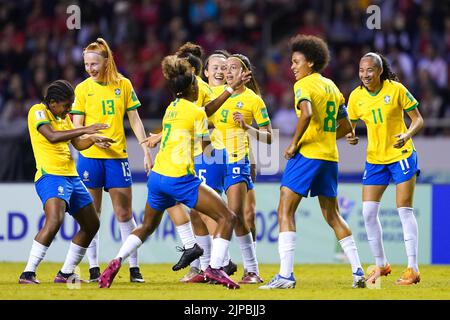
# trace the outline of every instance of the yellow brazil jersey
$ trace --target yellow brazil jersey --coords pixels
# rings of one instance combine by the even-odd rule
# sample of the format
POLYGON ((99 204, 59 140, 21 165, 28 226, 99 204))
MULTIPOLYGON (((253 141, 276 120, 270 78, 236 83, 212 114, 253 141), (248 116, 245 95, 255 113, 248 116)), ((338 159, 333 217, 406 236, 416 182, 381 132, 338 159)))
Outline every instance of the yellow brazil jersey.
POLYGON ((122 159, 128 157, 127 152, 126 140, 123 123, 126 112, 135 109, 141 105, 134 91, 131 83, 127 78, 123 78, 116 84, 105 85, 88 78, 75 87, 75 101, 71 113, 84 115, 84 125, 87 126, 97 123, 104 123, 109 125, 109 128, 102 130, 102 135, 109 137, 115 141, 109 149, 101 149, 95 145, 88 149, 81 151, 82 155, 89 158, 110 159, 122 159))
POLYGON ((372 94, 365 88, 360 86, 354 89, 350 95, 348 105, 348 113, 351 121, 356 121, 360 119, 366 123, 368 136, 367 157, 367 162, 374 164, 387 164, 399 161, 408 158, 414 150, 413 142, 410 138, 401 149, 394 148, 393 146, 396 142, 395 134, 405 133, 407 130, 404 120, 404 110, 408 112, 414 109, 418 106, 418 102, 400 82, 384 80, 380 91, 376 94, 372 94))
MULTIPOLYGON (((223 138, 219 130, 218 130, 214 127, 210 135, 211 142, 215 150, 221 150, 225 149, 225 144, 224 146, 223 138)), ((210 87, 213 92, 214 97, 216 97, 220 96, 223 92, 225 88, 225 85, 219 85, 221 86, 210 87)), ((209 123, 213 126, 213 121, 215 114, 213 114, 208 119, 209 123)))
POLYGON ((36 162, 36 167, 37 171, 35 175, 35 182, 44 174, 51 174, 61 176, 78 176, 75 164, 70 151, 69 146, 70 141, 52 143, 45 138, 38 130, 39 126, 45 124, 49 124, 56 131, 75 129, 68 115, 63 119, 54 116, 51 112, 43 103, 32 106, 28 113, 28 127, 31 139, 32 147, 36 162))
POLYGON ((295 112, 299 118, 301 114, 299 103, 304 100, 310 101, 312 108, 312 115, 310 123, 307 129, 299 142, 300 145, 299 152, 307 158, 324 160, 338 162, 338 151, 336 143, 336 132, 339 107, 345 103, 345 99, 335 84, 329 79, 324 77, 318 73, 314 73, 299 80, 294 84, 295 104, 295 112))
POLYGON ((167 108, 163 120, 163 131, 160 148, 155 160, 155 164, 152 170, 162 175, 173 177, 178 177, 190 174, 195 175, 193 158, 194 152, 194 144, 195 138, 202 138, 208 135, 207 118, 205 111, 200 108, 195 104, 184 99, 175 99, 167 108))
POLYGON ((238 161, 249 155, 248 138, 246 132, 235 123, 233 119, 233 112, 239 112, 243 114, 245 123, 251 125, 254 118, 259 127, 269 125, 270 121, 264 101, 253 91, 249 88, 245 88, 245 91, 241 93, 231 95, 215 114, 214 113, 213 122, 214 126, 219 130, 223 138, 227 153, 229 157, 229 162, 233 163, 238 161))
MULTIPOLYGON (((211 101, 214 100, 214 94, 209 85, 198 76, 196 76, 199 90, 198 94, 198 98, 195 104, 200 107, 203 107, 211 101)), ((201 140, 197 140, 195 143, 194 150, 194 157, 199 155, 203 152, 201 140)))

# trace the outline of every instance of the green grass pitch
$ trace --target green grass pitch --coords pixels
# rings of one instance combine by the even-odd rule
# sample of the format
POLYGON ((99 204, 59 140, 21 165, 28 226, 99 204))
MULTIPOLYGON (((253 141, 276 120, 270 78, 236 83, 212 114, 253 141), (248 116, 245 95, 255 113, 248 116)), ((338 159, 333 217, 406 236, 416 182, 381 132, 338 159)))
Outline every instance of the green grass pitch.
MULTIPOLYGON (((295 266, 295 273, 297 280, 297 288, 287 290, 259 290, 257 285, 244 285, 238 290, 229 290, 222 286, 206 284, 181 284, 179 280, 188 269, 173 273, 169 264, 149 264, 141 265, 141 271, 146 281, 144 284, 133 284, 129 282, 128 264, 123 265, 112 286, 108 289, 99 289, 96 283, 82 284, 78 287, 71 289, 65 284, 54 284, 53 279, 62 264, 58 263, 50 263, 43 261, 36 272, 41 285, 18 285, 18 278, 26 263, 0 263, 0 300, 26 300, 30 299, 39 300, 116 300, 186 300, 330 300, 341 299, 386 300, 410 299, 419 300, 450 300, 450 266, 421 266, 421 276, 422 280, 419 284, 405 287, 398 286, 393 283, 400 275, 405 266, 393 265, 391 275, 382 278, 379 288, 369 289, 352 289, 350 268, 347 264, 337 265, 322 265, 304 264, 295 266)), ((261 275, 266 283, 278 270, 278 265, 260 265, 261 275)), ((88 264, 81 264, 80 271, 82 279, 88 278, 88 264)), ((237 281, 242 274, 242 266, 240 265, 237 273, 231 277, 237 281)), ((104 263, 101 268, 105 267, 104 263)))

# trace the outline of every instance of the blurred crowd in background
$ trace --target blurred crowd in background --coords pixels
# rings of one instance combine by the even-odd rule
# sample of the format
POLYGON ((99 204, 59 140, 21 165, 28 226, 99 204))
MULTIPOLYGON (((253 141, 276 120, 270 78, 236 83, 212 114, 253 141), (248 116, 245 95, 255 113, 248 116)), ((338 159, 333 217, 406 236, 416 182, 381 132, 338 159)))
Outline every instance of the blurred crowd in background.
MULTIPOLYGON (((279 128, 282 135, 292 135, 297 120, 293 107, 293 78, 290 68, 289 38, 299 33, 319 36, 327 40, 331 53, 331 62, 323 74, 335 81, 347 99, 351 91, 360 84, 358 73, 359 58, 368 51, 377 51, 386 56, 402 82, 420 102, 420 111, 426 120, 450 119, 450 105, 448 77, 450 62, 450 15, 447 1, 414 0, 382 1, 349 0, 345 1, 300 0, 156 0, 122 1, 103 0, 81 1, 34 0, 0 1, 0 135, 27 134, 26 121, 28 109, 41 100, 43 90, 49 82, 62 78, 68 80, 75 86, 86 78, 82 54, 83 48, 100 36, 109 42, 121 73, 130 79, 142 104, 139 113, 143 119, 160 119, 171 98, 160 68, 160 62, 165 55, 175 52, 178 47, 188 40, 200 44, 208 54, 217 49, 225 49, 233 53, 242 53, 249 57, 255 68, 254 73, 262 90, 262 96, 268 107, 274 128, 279 128), (381 30, 370 30, 366 24, 369 14, 365 11, 370 4, 378 5, 381 10, 381 30), (81 9, 81 29, 69 30, 66 24, 68 18, 67 7, 76 3, 81 9)), ((446 126, 429 126, 420 134, 429 135, 450 135, 450 124, 446 126)))

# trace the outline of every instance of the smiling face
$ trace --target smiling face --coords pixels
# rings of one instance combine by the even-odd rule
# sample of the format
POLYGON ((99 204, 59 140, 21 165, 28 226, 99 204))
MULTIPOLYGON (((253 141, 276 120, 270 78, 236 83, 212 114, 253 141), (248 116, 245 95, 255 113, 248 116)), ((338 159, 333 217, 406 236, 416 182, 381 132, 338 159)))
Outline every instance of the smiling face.
POLYGON ((86 71, 93 80, 98 82, 102 81, 105 69, 107 59, 101 56, 101 55, 94 52, 88 52, 84 54, 84 61, 85 69, 86 71))
POLYGON ((236 79, 243 68, 242 64, 239 59, 232 57, 231 57, 227 59, 227 63, 226 80, 227 83, 230 84, 236 79))
POLYGON ((365 87, 371 92, 375 92, 381 83, 380 76, 383 71, 382 67, 378 66, 376 62, 375 58, 369 56, 361 58, 359 66, 359 77, 365 87))
POLYGON ((291 60, 292 64, 291 66, 291 70, 293 71, 296 81, 297 81, 312 73, 313 71, 312 69, 313 63, 307 61, 303 53, 297 52, 293 52, 291 60))
POLYGON ((65 100, 58 102, 51 100, 49 104, 49 108, 53 115, 57 116, 63 119, 65 118, 67 114, 71 111, 73 102, 73 100, 65 100))
POLYGON ((225 74, 227 70, 227 61, 225 57, 221 57, 215 56, 216 57, 211 57, 208 62, 208 67, 205 71, 205 75, 208 79, 208 84, 213 87, 218 86, 225 84, 225 74))

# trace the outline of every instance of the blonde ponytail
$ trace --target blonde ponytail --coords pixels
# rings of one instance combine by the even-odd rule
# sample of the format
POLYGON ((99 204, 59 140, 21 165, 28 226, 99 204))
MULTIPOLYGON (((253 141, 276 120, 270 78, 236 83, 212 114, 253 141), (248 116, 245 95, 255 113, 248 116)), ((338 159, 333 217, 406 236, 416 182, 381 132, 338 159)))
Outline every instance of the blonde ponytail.
POLYGON ((113 54, 109 46, 106 41, 102 38, 97 38, 95 42, 90 43, 83 51, 83 55, 87 53, 92 52, 96 53, 107 59, 104 71, 103 72, 103 81, 107 84, 117 84, 123 76, 118 72, 117 67, 114 60, 113 54))

